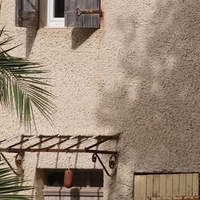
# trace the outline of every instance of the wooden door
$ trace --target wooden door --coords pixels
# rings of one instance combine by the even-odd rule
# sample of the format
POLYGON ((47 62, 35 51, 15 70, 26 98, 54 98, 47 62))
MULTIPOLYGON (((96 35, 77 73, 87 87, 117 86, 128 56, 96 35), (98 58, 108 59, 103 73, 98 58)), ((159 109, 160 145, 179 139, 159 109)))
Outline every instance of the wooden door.
POLYGON ((134 186, 134 200, 187 200, 198 200, 199 198, 199 174, 197 173, 178 173, 176 174, 157 174, 139 175, 135 175, 134 186))

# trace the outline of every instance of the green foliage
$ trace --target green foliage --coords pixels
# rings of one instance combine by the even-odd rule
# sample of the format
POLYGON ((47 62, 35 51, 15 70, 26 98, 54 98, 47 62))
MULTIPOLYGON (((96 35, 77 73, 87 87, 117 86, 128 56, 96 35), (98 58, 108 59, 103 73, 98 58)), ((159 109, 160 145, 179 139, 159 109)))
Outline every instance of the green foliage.
POLYGON ((15 108, 21 123, 22 121, 26 127, 31 127, 31 123, 34 119, 33 106, 48 120, 51 121, 51 117, 53 109, 53 105, 50 99, 52 95, 46 88, 51 85, 45 82, 45 78, 42 78, 41 75, 47 72, 37 63, 28 61, 28 60, 17 57, 14 57, 9 54, 11 50, 17 47, 17 46, 4 50, 5 45, 7 45, 12 41, 12 37, 9 37, 5 32, 3 27, 0 31, 0 103, 6 106, 6 107, 15 108))
POLYGON ((22 183, 23 181, 17 176, 8 168, 6 168, 4 167, 4 163, 0 163, 0 199, 3 200, 29 200, 33 198, 29 195, 22 195, 18 194, 19 192, 32 189, 32 187, 27 186, 23 186, 22 183))

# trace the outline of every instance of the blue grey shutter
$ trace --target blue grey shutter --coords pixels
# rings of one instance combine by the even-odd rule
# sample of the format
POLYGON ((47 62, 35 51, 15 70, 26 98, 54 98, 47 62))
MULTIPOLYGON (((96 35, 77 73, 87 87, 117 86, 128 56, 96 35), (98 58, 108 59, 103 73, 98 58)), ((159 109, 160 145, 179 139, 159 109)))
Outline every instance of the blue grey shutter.
POLYGON ((100 0, 65 0, 65 25, 66 27, 75 28, 100 28, 100 19, 101 15, 100 6, 100 0))
POLYGON ((38 0, 15 0, 16 2, 16 8, 15 21, 15 25, 19 27, 34 28, 39 28, 39 11, 38 6, 39 8, 38 2, 39 4, 38 0))

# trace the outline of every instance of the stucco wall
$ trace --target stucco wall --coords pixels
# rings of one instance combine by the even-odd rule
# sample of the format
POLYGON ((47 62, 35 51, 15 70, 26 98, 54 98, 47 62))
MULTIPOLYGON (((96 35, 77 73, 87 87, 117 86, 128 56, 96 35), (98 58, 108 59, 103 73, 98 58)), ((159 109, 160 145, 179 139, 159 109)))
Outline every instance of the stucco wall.
MULTIPOLYGON (((200 69, 199 65, 200 57, 200 1, 182 0, 167 0, 163 1, 155 0, 134 0, 112 1, 102 0, 103 16, 101 22, 101 28, 97 30, 85 30, 40 28, 37 32, 29 29, 18 28, 14 26, 14 1, 3 0, 1 15, 1 24, 5 24, 7 29, 12 35, 16 35, 15 44, 23 43, 13 54, 28 57, 45 65, 50 71, 50 81, 53 86, 52 91, 55 96, 54 102, 57 110, 54 114, 54 125, 52 126, 38 115, 37 120, 37 133, 33 130, 31 134, 112 134, 123 131, 118 145, 119 159, 117 177, 110 179, 105 176, 105 199, 113 200, 120 199, 132 199, 133 191, 133 172, 159 172, 163 171, 176 172, 200 172, 200 151, 199 146, 200 138, 199 134, 200 126, 200 69)), ((24 134, 24 129, 19 127, 18 122, 7 110, 1 110, 0 117, 1 135, 24 134)), ((29 165, 27 160, 25 165, 29 165)))

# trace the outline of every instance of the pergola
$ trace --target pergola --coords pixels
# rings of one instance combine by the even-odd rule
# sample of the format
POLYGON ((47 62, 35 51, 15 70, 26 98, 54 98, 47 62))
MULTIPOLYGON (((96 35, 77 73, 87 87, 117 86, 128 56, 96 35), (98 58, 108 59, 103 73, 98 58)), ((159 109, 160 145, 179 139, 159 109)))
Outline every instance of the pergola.
POLYGON ((78 136, 66 135, 68 136, 58 134, 49 136, 50 135, 41 135, 37 136, 29 135, 14 136, 12 137, 6 138, 0 141, 0 149, 1 155, 16 175, 20 175, 24 172, 23 168, 23 164, 24 156, 26 152, 40 152, 63 153, 88 153, 92 154, 92 161, 95 162, 98 160, 103 168, 107 175, 111 177, 115 176, 117 168, 117 164, 118 152, 115 150, 105 150, 105 144, 103 148, 99 149, 100 145, 112 140, 118 141, 119 139, 120 133, 113 135, 106 135, 90 136, 76 135, 78 136), (15 163, 18 168, 21 168, 20 173, 16 172, 6 158, 3 152, 16 153, 15 159, 15 163), (110 155, 109 162, 109 168, 112 169, 112 173, 109 172, 98 154, 105 154, 110 155), (88 141, 90 141, 89 144, 83 145, 88 141))

